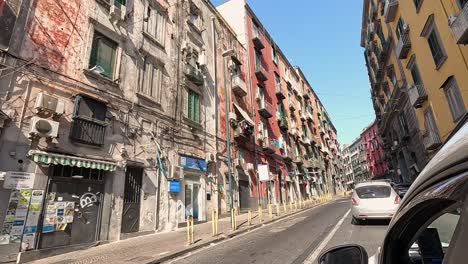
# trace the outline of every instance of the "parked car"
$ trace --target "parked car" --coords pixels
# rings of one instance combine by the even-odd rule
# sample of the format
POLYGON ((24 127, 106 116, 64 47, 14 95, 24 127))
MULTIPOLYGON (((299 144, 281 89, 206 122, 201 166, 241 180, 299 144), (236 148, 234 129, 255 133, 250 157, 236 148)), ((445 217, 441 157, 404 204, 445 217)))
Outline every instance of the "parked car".
POLYGON ((401 184, 394 184, 393 187, 394 189, 400 197, 401 198, 403 198, 409 189, 411 185, 412 184, 399 183, 401 184))
MULTIPOLYGON (((466 117, 455 129, 456 133, 452 134, 444 145, 426 166, 411 186, 401 203, 398 210, 391 221, 382 245, 378 252, 371 258, 378 264, 392 264, 463 263, 467 263, 468 231, 468 125, 466 117)), ((319 257, 319 264, 365 264, 370 263, 365 249, 358 245, 345 245, 330 249, 319 257)))
POLYGON ((354 190, 351 199, 351 210, 354 224, 359 224, 363 221, 369 219, 391 219, 397 210, 400 201, 400 197, 387 181, 371 181, 369 182, 359 183, 354 190))

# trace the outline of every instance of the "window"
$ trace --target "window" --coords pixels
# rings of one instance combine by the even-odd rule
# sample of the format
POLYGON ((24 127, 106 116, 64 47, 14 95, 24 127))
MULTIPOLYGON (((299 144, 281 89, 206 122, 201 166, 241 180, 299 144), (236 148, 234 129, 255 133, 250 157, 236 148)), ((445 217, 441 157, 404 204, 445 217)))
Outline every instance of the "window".
POLYGON ((396 30, 396 35, 398 40, 400 39, 404 32, 404 22, 402 18, 400 17, 397 23, 396 30))
POLYGON ((147 10, 147 19, 145 23, 145 32, 147 33, 155 39, 162 45, 164 45, 165 23, 165 18, 163 14, 156 8, 150 5, 148 5, 147 10))
POLYGON ((431 53, 435 63, 438 68, 444 60, 445 60, 446 56, 442 47, 442 45, 439 40, 437 33, 435 29, 433 29, 431 33, 430 33, 428 37, 428 41, 431 53))
POLYGON ((258 71, 262 68, 262 64, 261 59, 262 55, 260 51, 256 49, 255 50, 255 70, 258 71))
POLYGON ((404 112, 399 114, 399 119, 400 127, 404 130, 402 131, 406 133, 404 134, 409 134, 409 130, 405 115, 405 113, 404 112))
POLYGON ((467 2, 468 4, 468 0, 458 0, 458 2, 460 6, 461 9, 463 9, 466 4, 467 2))
POLYGON ((114 78, 114 69, 115 65, 116 51, 118 44, 98 32, 95 32, 93 38, 91 54, 89 66, 90 70, 95 67, 99 67, 102 72, 101 74, 109 78, 114 78))
POLYGON ((114 0, 114 5, 117 6, 121 6, 121 5, 125 6, 126 4, 126 0, 114 0))
POLYGON ((278 58, 277 54, 276 49, 275 47, 272 47, 272 54, 273 62, 276 64, 278 64, 278 58))
POLYGON ((418 85, 422 84, 422 80, 420 76, 418 67, 417 66, 416 62, 415 61, 411 67, 411 70, 410 70, 414 85, 418 85))
POLYGON ((190 89, 188 89, 187 94, 187 105, 186 114, 188 119, 196 123, 200 123, 200 95, 196 92, 190 89))
POLYGON ((200 12, 200 9, 192 2, 190 2, 190 8, 189 21, 188 19, 190 25, 194 26, 197 31, 201 31, 202 25, 202 20, 200 12))
POLYGON ((375 185, 369 185, 371 186, 366 186, 360 187, 355 189, 357 196, 361 199, 384 198, 389 197, 390 197, 391 193, 391 187, 387 186, 375 185))
POLYGON ((456 121, 467 112, 464 104, 463 98, 460 93, 459 88, 456 81, 454 77, 452 77, 443 88, 445 93, 452 116, 453 120, 456 121))
POLYGON ((104 144, 104 140, 106 124, 106 117, 107 109, 106 104, 97 101, 93 99, 81 96, 77 96, 74 103, 73 122, 70 131, 70 137, 73 141, 85 144, 100 146, 104 144))
POLYGON ((277 90, 280 90, 281 88, 281 83, 279 75, 275 72, 275 86, 277 90))
POLYGON ((145 59, 144 66, 142 73, 142 77, 143 81, 140 90, 140 92, 146 95, 150 96, 154 98, 159 102, 160 98, 162 79, 163 75, 162 74, 162 66, 154 62, 150 59, 146 57, 145 59))
POLYGON ((426 133, 430 133, 431 135, 439 137, 438 136, 438 131, 437 127, 435 123, 433 112, 431 107, 428 107, 424 112, 424 123, 426 131, 426 133))
POLYGON ((415 7, 417 11, 418 12, 422 4, 423 0, 413 0, 415 7))

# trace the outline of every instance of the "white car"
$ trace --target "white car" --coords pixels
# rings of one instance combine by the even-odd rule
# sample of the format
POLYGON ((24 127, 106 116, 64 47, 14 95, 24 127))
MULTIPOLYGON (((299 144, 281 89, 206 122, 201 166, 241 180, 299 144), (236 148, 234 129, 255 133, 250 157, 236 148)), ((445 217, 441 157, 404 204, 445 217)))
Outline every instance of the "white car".
POLYGON ((360 183, 356 185, 351 198, 353 222, 355 224, 360 224, 363 220, 370 219, 391 219, 397 210, 401 199, 388 182, 382 181, 371 181, 369 182, 360 183))

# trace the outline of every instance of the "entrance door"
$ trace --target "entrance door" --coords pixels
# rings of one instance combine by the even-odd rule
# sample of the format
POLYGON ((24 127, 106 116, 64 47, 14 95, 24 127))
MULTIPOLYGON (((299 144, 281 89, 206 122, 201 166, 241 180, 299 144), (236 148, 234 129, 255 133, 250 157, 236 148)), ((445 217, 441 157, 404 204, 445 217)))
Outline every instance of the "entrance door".
POLYGON ((97 231, 99 230, 100 214, 102 205, 101 201, 103 186, 102 182, 73 179, 52 179, 49 184, 48 195, 46 202, 45 211, 46 219, 44 219, 42 229, 40 236, 39 249, 52 248, 77 244, 89 243, 97 240, 97 231), (46 216, 55 216, 55 224, 52 217, 46 216))
POLYGON ((139 231, 140 214, 140 210, 141 190, 142 184, 143 168, 139 167, 127 167, 126 170, 125 182, 124 193, 124 198, 122 219, 121 232, 124 233, 130 233, 139 231))
POLYGON ((240 208, 241 210, 245 209, 249 209, 251 205, 250 202, 250 194, 249 181, 239 180, 239 192, 240 208))
POLYGON ((191 216, 195 219, 193 220, 198 220, 199 216, 199 202, 198 195, 199 197, 200 184, 192 183, 188 183, 186 184, 185 185, 185 217, 191 216))

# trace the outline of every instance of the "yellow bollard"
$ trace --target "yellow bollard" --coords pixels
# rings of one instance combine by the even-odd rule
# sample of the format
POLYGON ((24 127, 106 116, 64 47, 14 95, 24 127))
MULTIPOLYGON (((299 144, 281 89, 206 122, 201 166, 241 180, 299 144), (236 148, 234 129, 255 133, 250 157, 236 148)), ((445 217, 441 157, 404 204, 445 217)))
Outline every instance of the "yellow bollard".
POLYGON ((187 219, 187 239, 188 245, 191 245, 194 241, 194 221, 192 216, 188 216, 187 219))
POLYGON ((273 218, 272 211, 272 204, 268 204, 268 212, 270 220, 273 218))
POLYGON ((287 212, 287 205, 285 201, 283 204, 283 208, 285 215, 287 212))
POLYGON ((250 226, 252 223, 252 213, 250 209, 248 211, 248 225, 250 226))
POLYGON ((211 219, 212 225, 212 236, 216 236, 217 235, 216 228, 216 210, 214 209, 212 209, 211 219))
POLYGON ((293 201, 291 201, 290 204, 290 210, 292 213, 293 209, 293 201))
POLYGON ((295 201, 294 206, 294 210, 297 211, 297 203, 299 202, 295 201))
POLYGON ((263 217, 262 213, 263 213, 261 205, 258 206, 258 211, 259 223, 263 222, 263 217))
POLYGON ((231 213, 231 226, 233 231, 236 230, 237 227, 236 222, 236 209, 234 208, 232 208, 231 213))
POLYGON ((277 217, 281 216, 280 215, 280 205, 278 204, 276 204, 276 210, 277 208, 276 213, 277 211, 277 217))

